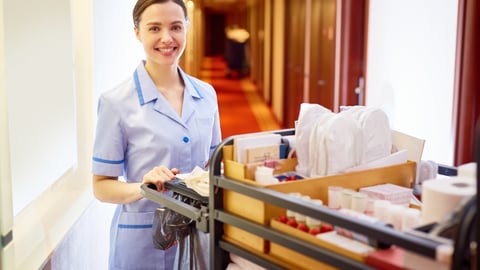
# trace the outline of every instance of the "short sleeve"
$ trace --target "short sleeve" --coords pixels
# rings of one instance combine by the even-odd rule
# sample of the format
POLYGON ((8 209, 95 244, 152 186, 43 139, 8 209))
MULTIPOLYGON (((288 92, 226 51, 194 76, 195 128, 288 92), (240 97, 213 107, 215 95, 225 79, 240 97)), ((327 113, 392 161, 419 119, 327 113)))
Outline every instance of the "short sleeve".
POLYGON ((122 128, 121 115, 117 109, 117 105, 110 101, 105 96, 101 96, 98 105, 98 112, 95 139, 92 162, 92 173, 97 175, 114 176, 122 176, 125 162, 125 155, 124 155, 126 146, 124 133, 122 128))

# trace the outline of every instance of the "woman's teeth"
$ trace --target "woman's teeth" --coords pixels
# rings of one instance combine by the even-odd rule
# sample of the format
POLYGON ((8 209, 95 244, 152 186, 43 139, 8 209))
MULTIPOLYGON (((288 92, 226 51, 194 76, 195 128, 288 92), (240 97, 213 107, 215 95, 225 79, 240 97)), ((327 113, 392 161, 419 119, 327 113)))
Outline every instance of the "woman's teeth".
POLYGON ((165 53, 171 52, 175 49, 173 48, 165 48, 163 49, 159 49, 160 52, 165 53))

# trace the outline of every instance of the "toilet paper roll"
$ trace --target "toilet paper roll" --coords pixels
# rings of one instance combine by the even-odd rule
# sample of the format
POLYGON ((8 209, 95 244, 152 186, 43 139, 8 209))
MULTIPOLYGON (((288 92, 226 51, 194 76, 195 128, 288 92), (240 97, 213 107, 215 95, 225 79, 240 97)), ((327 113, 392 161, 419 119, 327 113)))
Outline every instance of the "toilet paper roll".
POLYGON ((473 196, 476 192, 476 184, 473 178, 461 177, 451 177, 449 178, 443 178, 426 180, 422 184, 422 224, 426 224, 440 221, 454 210, 461 201, 465 198, 473 196))
POLYGON ((470 163, 469 163, 458 166, 458 176, 461 177, 466 177, 476 179, 477 172, 476 174, 477 164, 474 162, 470 163))

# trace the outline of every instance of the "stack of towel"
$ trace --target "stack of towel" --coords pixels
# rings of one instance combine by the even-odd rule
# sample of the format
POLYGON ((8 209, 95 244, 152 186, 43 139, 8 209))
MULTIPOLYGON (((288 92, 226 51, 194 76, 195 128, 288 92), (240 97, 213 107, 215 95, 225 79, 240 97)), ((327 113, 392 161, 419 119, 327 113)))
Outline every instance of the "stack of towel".
POLYGON ((381 109, 362 106, 345 107, 341 112, 335 113, 317 104, 309 104, 305 103, 301 105, 299 118, 296 124, 296 151, 298 163, 296 168, 297 172, 308 177, 315 177, 331 175, 341 173, 346 170, 390 155, 392 146, 392 135, 387 115, 381 109))

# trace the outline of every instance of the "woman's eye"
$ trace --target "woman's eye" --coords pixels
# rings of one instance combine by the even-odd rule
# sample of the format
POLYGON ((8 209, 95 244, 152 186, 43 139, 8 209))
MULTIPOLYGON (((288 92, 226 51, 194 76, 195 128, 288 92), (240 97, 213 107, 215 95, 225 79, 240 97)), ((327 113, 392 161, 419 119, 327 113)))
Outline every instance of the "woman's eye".
POLYGON ((173 27, 172 25, 172 30, 175 31, 180 31, 184 28, 180 25, 174 25, 173 27))
POLYGON ((154 27, 150 27, 149 30, 150 31, 155 32, 159 31, 160 28, 156 26, 152 26, 154 27))

